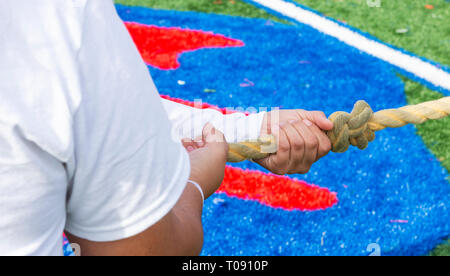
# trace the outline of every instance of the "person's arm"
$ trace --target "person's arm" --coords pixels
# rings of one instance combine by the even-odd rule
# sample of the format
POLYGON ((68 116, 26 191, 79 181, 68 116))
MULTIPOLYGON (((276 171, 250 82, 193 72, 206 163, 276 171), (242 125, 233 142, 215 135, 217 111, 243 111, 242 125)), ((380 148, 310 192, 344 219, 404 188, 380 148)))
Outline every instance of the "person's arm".
POLYGON ((234 143, 257 139, 262 134, 273 134, 277 138, 278 148, 277 153, 261 160, 254 160, 260 165, 274 173, 282 175, 286 174, 307 173, 313 164, 328 153, 331 148, 331 144, 324 131, 332 129, 333 125, 326 117, 324 113, 319 111, 293 110, 276 110, 269 112, 261 112, 247 116, 242 113, 236 113, 225 115, 215 109, 201 109, 188 106, 168 100, 163 99, 164 106, 173 126, 172 133, 173 137, 195 139, 206 122, 212 122, 218 129, 224 133, 228 142, 234 143))
POLYGON ((201 136, 203 127, 209 122, 225 135, 226 140, 230 143, 234 143, 249 140, 256 140, 260 136, 262 124, 265 117, 266 112, 255 113, 247 115, 241 112, 237 112, 225 115, 219 111, 214 109, 203 109, 192 107, 179 103, 165 99, 161 99, 172 125, 172 137, 179 139, 189 138, 194 139, 201 136))
POLYGON ((125 256, 129 255, 138 256, 159 256, 163 255, 174 256, 190 256, 199 255, 201 251, 203 243, 203 231, 201 217, 203 205, 202 198, 196 187, 188 183, 182 195, 173 209, 158 222, 146 230, 132 237, 120 240, 107 242, 96 242, 83 239, 69 233, 67 235, 70 242, 80 245, 81 256, 125 256))
POLYGON ((107 255, 141 255, 145 256, 160 255, 167 255, 171 256, 178 255, 200 255, 203 243, 203 232, 202 221, 203 197, 207 198, 218 189, 222 181, 226 159, 227 145, 221 133, 208 124, 203 130, 202 137, 202 145, 194 141, 184 146, 192 146, 190 151, 191 169, 190 179, 199 184, 202 192, 193 184, 189 182, 185 188, 183 193, 171 211, 158 222, 143 232, 126 239, 109 242, 93 242, 68 233, 69 240, 80 245, 82 255, 86 256, 107 255))

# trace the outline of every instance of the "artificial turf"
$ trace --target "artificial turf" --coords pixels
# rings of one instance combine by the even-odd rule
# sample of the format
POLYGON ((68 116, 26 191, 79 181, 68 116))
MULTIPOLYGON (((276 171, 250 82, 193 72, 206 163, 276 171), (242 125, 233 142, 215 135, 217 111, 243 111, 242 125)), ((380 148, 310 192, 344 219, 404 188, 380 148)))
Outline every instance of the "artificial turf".
POLYGON ((370 34, 385 42, 448 66, 450 65, 450 26, 449 22, 450 14, 450 4, 448 0, 408 0, 404 1, 394 0, 319 0, 294 0, 297 2, 322 13, 332 18, 345 22, 350 25, 370 34), (379 8, 369 3, 380 3, 379 8))
MULTIPOLYGON (((335 19, 339 20, 370 34, 385 42, 440 63, 445 66, 450 66, 450 25, 447 20, 450 16, 450 4, 444 0, 410 0, 406 1, 388 0, 380 0, 380 7, 371 7, 366 0, 296 0, 301 4, 307 6, 335 19)), ((116 3, 133 6, 144 6, 159 9, 205 12, 247 17, 263 18, 281 22, 286 22, 241 0, 115 0, 116 3)), ((440 161, 445 168, 450 171, 450 117, 437 121, 432 121, 417 126, 417 131, 427 146, 440 161)), ((409 103, 414 104, 443 97, 440 93, 431 90, 420 84, 400 75, 405 84, 405 95, 409 103)), ((428 255, 434 256, 450 256, 450 245, 448 240, 428 255)))
MULTIPOLYGON (((410 0, 406 1, 390 0, 379 1, 379 7, 367 3, 374 3, 378 1, 356 0, 294 0, 297 2, 322 13, 327 16, 343 22, 370 34, 387 43, 440 63, 448 67, 450 63, 450 26, 449 22, 450 14, 450 4, 448 0, 410 0)), ((421 125, 416 126, 417 132, 422 138, 427 146, 440 161, 445 168, 450 172, 450 117, 440 120, 427 122, 421 125)), ((414 104, 439 98, 443 95, 405 77, 401 77, 405 84, 405 92, 408 103, 414 104)), ((429 254, 433 256, 450 256, 450 239, 429 254)))
MULTIPOLYGON (((376 0, 369 1, 365 0, 295 0, 299 3, 309 7, 337 20, 343 21, 352 26, 369 33, 383 41, 443 64, 450 66, 450 25, 447 21, 450 17, 450 3, 445 0, 410 0, 406 1, 390 0, 380 0, 380 7, 374 7, 367 2, 376 3, 376 0)), ((266 18, 276 21, 284 21, 241 0, 115 0, 116 3, 133 6, 144 6, 159 9, 186 11, 193 11, 250 17, 266 18)))
POLYGON ((184 11, 194 11, 208 13, 212 13, 229 15, 247 17, 253 17, 269 19, 280 22, 285 22, 261 9, 257 9, 252 5, 239 0, 115 0, 116 3, 133 6, 139 6, 148 7, 156 9, 160 9, 184 11))
MULTIPOLYGON (((417 132, 422 138, 427 146, 440 161, 445 168, 450 172, 450 117, 448 117, 443 119, 434 121, 429 121, 421 125, 416 125, 417 132)), ((414 104, 426 101, 438 99, 442 97, 442 94, 428 89, 422 85, 412 81, 404 77, 402 77, 405 83, 405 92, 407 99, 410 104, 414 104)), ((439 246, 428 255, 432 256, 450 256, 450 239, 448 241, 439 246)))

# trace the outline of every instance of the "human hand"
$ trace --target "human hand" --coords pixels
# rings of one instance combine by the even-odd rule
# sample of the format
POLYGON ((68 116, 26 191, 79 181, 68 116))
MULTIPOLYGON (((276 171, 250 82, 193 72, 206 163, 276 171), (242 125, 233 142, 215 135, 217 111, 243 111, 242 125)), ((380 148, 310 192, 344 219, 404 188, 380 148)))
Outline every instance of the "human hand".
POLYGON ((228 145, 223 134, 209 123, 203 128, 202 136, 195 140, 189 139, 183 139, 182 142, 189 154, 191 165, 191 172, 190 179, 198 183, 202 188, 206 199, 213 194, 220 186, 223 180, 228 151, 228 145))
POLYGON ((299 173, 304 174, 308 172, 313 164, 321 158, 329 153, 331 149, 331 142, 324 131, 333 129, 333 123, 329 121, 323 112, 317 111, 295 110, 279 110, 267 113, 263 121, 261 135, 272 134, 277 138, 278 144, 278 152, 260 160, 254 160, 260 165, 274 173, 279 175, 299 173))

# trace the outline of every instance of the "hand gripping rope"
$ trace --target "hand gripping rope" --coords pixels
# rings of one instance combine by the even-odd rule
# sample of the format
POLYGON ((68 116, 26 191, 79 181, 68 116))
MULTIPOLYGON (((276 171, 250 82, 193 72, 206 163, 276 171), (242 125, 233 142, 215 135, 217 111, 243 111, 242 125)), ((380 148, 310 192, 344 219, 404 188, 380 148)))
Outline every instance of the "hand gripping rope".
MULTIPOLYGON (((450 97, 445 97, 438 100, 426 102, 415 105, 410 105, 394 109, 388 109, 379 111, 374 113, 369 105, 364 101, 358 101, 355 105, 351 113, 339 111, 332 114, 329 118, 334 124, 334 128, 327 133, 332 145, 332 151, 339 153, 346 152, 351 145, 355 146, 362 150, 368 146, 368 143, 375 139, 375 132, 387 128, 396 128, 404 126, 408 124, 420 124, 430 120, 435 120, 447 117, 450 113, 450 97)), ((230 144, 228 156, 228 162, 240 162, 246 160, 263 158, 277 152, 277 145, 275 137, 271 135, 259 137, 258 141, 247 141, 239 143, 230 144)))

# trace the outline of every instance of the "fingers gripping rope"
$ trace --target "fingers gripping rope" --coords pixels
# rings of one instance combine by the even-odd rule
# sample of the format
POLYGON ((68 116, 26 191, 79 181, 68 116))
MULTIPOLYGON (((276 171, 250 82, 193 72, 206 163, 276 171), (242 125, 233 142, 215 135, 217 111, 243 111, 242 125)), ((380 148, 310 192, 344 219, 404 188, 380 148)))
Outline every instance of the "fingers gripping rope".
MULTIPOLYGON (((351 144, 361 149, 365 149, 371 141, 375 140, 375 132, 387 128, 395 128, 404 126, 408 124, 420 124, 426 121, 440 119, 449 116, 450 112, 450 97, 445 97, 438 100, 423 103, 415 105, 410 105, 395 109, 388 109, 379 111, 374 113, 368 104, 363 101, 358 101, 350 114, 346 112, 339 111, 332 114, 329 118, 334 124, 334 128, 327 133, 332 145, 332 151, 341 153, 347 151, 351 144)), ((260 138, 258 141, 250 141, 234 144, 230 144, 230 150, 228 156, 228 162, 239 162, 250 159, 260 159, 277 152, 277 144, 275 138, 271 134, 260 138)))

